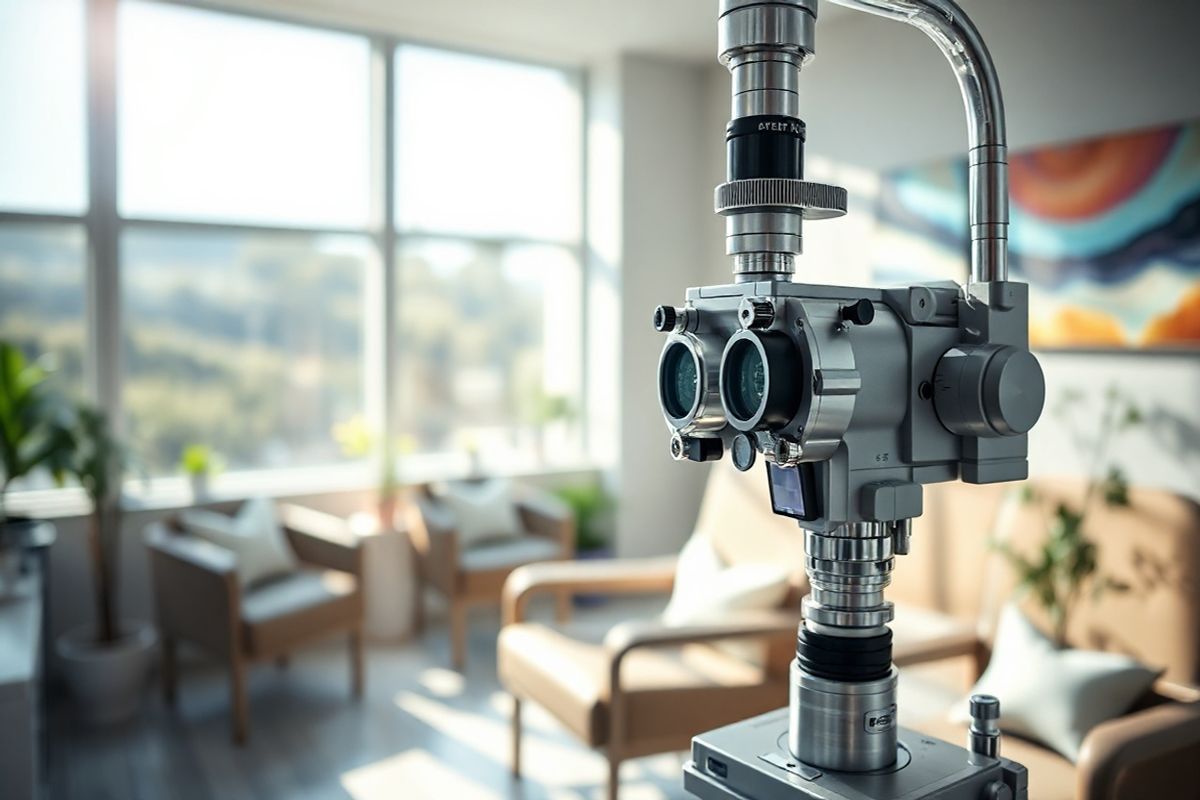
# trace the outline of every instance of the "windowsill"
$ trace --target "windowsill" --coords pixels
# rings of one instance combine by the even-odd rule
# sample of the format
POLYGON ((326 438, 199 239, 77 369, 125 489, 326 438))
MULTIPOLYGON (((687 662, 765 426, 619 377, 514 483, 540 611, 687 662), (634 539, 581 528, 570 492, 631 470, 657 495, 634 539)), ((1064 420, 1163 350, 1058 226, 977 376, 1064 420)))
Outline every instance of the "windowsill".
MULTIPOLYGON (((146 481, 128 480, 124 483, 121 506, 124 512, 167 512, 194 506, 236 502, 260 496, 282 499, 319 495, 374 492, 379 486, 378 471, 363 463, 294 468, 270 469, 225 473, 215 477, 203 496, 197 498, 193 493, 190 481, 183 477, 163 477, 146 481)), ((72 487, 13 492, 7 500, 10 514, 42 519, 59 519, 84 516, 90 512, 90 504, 82 488, 72 487)), ((431 481, 460 479, 472 475, 468 459, 455 456, 422 456, 409 458, 400 468, 400 482, 407 486, 431 481)), ((598 464, 582 460, 506 469, 484 463, 481 473, 490 476, 520 478, 552 477, 591 472, 601 469, 598 464)))

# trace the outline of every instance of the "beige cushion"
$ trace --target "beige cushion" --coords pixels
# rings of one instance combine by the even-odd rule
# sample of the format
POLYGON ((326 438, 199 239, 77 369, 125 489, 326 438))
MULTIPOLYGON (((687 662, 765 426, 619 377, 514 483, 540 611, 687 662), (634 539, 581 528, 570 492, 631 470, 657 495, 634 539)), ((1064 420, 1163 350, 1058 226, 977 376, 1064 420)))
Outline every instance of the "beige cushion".
MULTIPOLYGON (((1044 743, 1072 761, 1077 761, 1084 737, 1095 726, 1126 713, 1149 688, 1157 676, 1157 672, 1146 668, 1130 657, 1123 654, 1073 649, 1058 649, 1028 621, 1016 606, 1009 604, 1004 608, 988 668, 970 693, 993 695, 1001 699, 1001 729, 1044 743)), ((957 711, 957 720, 964 722, 970 721, 965 697, 957 711)))
POLYGON ((184 530, 191 534, 232 552, 236 558, 239 580, 244 587, 273 576, 289 573, 297 569, 298 562, 282 529, 274 502, 265 498, 255 498, 245 502, 236 515, 232 517, 203 509, 187 509, 180 514, 180 521, 184 530))
MULTIPOLYGON (((789 569, 779 565, 760 563, 744 563, 731 565, 725 564, 705 534, 694 534, 685 545, 679 556, 670 602, 662 614, 662 621, 669 626, 684 626, 703 623, 737 612, 771 610, 779 607, 788 592, 789 569)), ((731 640, 714 645, 735 656, 761 664, 765 656, 765 642, 731 640)))
POLYGON ((453 519, 453 524, 458 536, 460 547, 470 548, 477 544, 488 541, 511 539, 520 535, 522 528, 520 518, 515 505, 512 484, 504 479, 492 479, 484 481, 458 482, 447 484, 439 498, 453 519))
MULTIPOLYGON (((621 683, 628 696, 627 739, 673 742, 668 747, 684 747, 692 734, 786 705, 788 691, 784 679, 763 684, 763 670, 706 645, 689 645, 681 647, 645 648, 632 651, 622 664, 621 683)), ((592 747, 606 744, 609 734, 609 672, 612 654, 599 643, 585 639, 589 632, 570 627, 560 631, 534 622, 504 626, 498 643, 498 670, 502 682, 513 694, 539 703, 592 747)))
POLYGON ((803 534, 795 520, 772 513, 765 470, 758 468, 742 473, 732 466, 728 458, 712 466, 694 534, 707 536, 725 564, 755 563, 786 566, 790 570, 789 581, 794 588, 807 587, 803 534))
POLYGON ((340 571, 312 569, 299 571, 261 583, 243 595, 241 611, 245 644, 250 653, 267 654, 281 652, 293 644, 309 639, 317 631, 328 631, 340 622, 353 620, 358 614, 360 605, 357 582, 354 576, 340 571))
POLYGON ((461 553, 460 560, 460 568, 467 572, 477 572, 511 568, 533 562, 560 558, 562 549, 558 543, 539 536, 525 536, 518 539, 487 542, 475 545, 461 553))

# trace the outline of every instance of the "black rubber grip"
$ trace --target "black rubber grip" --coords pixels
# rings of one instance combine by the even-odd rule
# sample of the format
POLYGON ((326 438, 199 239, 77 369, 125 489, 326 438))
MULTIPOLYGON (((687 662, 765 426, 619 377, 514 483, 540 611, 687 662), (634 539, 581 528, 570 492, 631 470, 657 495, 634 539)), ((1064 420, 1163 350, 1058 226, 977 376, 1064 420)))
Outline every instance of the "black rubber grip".
POLYGON ((892 634, 889 628, 884 634, 871 637, 841 637, 815 633, 801 626, 797 641, 797 658, 800 666, 805 672, 824 679, 854 682, 872 681, 886 677, 890 672, 892 660, 892 634))
POLYGON ((794 117, 770 115, 757 115, 733 120, 728 124, 726 137, 728 181, 756 178, 773 178, 802 179, 806 130, 804 122, 794 117))

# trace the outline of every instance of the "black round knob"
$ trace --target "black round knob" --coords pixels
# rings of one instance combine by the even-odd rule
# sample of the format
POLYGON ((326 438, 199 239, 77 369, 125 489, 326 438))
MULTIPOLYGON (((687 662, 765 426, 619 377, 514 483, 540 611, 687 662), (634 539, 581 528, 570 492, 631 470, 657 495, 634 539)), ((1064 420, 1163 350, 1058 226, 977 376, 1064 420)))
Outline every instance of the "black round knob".
POLYGON ((841 307, 841 317, 844 321, 852 323, 856 325, 869 325, 873 320, 875 316, 874 304, 864 298, 852 304, 841 307))
POLYGON ((672 306, 660 305, 655 309, 653 317, 653 325, 656 331, 661 332, 670 332, 675 328, 678 317, 676 309, 672 306))

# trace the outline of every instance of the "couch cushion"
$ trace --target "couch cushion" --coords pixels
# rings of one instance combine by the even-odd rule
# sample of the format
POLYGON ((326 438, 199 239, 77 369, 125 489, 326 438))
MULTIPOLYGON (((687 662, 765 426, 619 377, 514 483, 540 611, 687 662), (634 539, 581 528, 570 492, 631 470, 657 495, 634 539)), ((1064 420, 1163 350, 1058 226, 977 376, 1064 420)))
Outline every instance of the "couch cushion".
POLYGON ((515 505, 512 483, 506 479, 496 478, 482 481, 460 481, 447 484, 438 498, 452 516, 461 546, 468 549, 482 542, 513 539, 521 535, 522 525, 515 505))
POLYGON ((517 539, 487 542, 478 544, 463 551, 460 557, 461 570, 468 572, 478 572, 512 568, 532 562, 557 559, 562 555, 561 548, 558 543, 539 536, 524 536, 517 539))
MULTIPOLYGON (((1077 760, 1083 739, 1093 727, 1126 713, 1152 684, 1158 673, 1121 654, 1075 649, 1059 649, 1030 623, 1015 605, 1008 604, 1003 611, 990 662, 985 672, 971 692, 998 696, 1002 702, 1000 729, 1038 740, 1073 761, 1077 760)), ((968 719, 965 698, 959 712, 963 721, 968 719)))
POLYGON ((274 501, 264 498, 252 498, 233 517, 205 509, 189 509, 182 512, 179 517, 182 527, 189 533, 233 552, 236 558, 239 580, 244 587, 268 578, 292 572, 298 568, 298 561, 282 529, 274 501))
MULTIPOLYGON (((1001 737, 1001 755, 1025 766, 1029 771, 1030 800, 1076 800, 1076 769, 1068 760, 1048 749, 1014 735, 1006 734, 1001 737)), ((950 721, 944 714, 915 726, 919 731, 965 748, 967 739, 967 726, 950 721)))
POLYGON ((246 649, 253 655, 276 654, 295 644, 312 639, 324 633, 350 627, 361 615, 361 602, 355 577, 347 573, 331 570, 303 570, 256 585, 242 595, 242 626, 246 649))
MULTIPOLYGON (((786 705, 788 688, 783 680, 764 683, 762 670, 704 644, 679 647, 636 649, 623 661, 621 681, 628 697, 627 737, 643 741, 678 742, 669 746, 685 747, 690 735, 786 705)), ((602 746, 608 741, 610 653, 599 643, 572 636, 573 627, 557 630, 541 624, 525 623, 505 626, 500 635, 498 649, 498 671, 502 683, 512 694, 539 703, 590 746, 602 746)))

